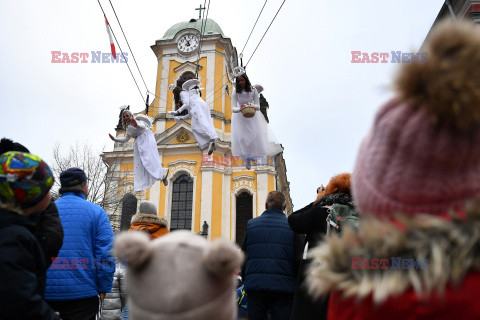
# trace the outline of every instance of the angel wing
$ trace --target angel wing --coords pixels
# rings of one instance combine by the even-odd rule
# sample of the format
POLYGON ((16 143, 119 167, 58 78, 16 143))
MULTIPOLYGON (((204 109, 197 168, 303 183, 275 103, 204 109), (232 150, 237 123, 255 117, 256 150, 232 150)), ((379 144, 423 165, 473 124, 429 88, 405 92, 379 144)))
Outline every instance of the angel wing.
POLYGON ((264 90, 263 86, 259 84, 256 84, 252 86, 257 90, 258 94, 259 94, 264 91, 264 90))
POLYGON ((138 121, 143 121, 141 122, 145 123, 146 127, 150 129, 153 127, 153 119, 147 115, 139 114, 140 115, 136 115, 135 118, 138 121))

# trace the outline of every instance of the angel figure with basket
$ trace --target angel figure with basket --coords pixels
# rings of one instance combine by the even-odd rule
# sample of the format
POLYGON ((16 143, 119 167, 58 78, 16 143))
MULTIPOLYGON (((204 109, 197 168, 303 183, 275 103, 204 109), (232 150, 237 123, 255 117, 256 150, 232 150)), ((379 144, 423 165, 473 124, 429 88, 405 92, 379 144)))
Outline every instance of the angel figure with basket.
POLYGON ((272 156, 279 154, 283 150, 280 144, 278 144, 265 119, 262 114, 258 112, 260 110, 259 93, 264 89, 260 85, 252 86, 243 68, 238 66, 234 71, 235 84, 232 96, 232 155, 244 158, 246 165, 246 169, 250 170, 252 160, 259 157, 272 156))
POLYGON ((124 138, 116 138, 109 134, 109 136, 113 141, 125 143, 129 141, 133 136, 134 140, 134 191, 142 191, 148 189, 157 181, 162 181, 166 187, 168 183, 166 179, 168 174, 169 168, 163 168, 157 148, 156 140, 152 131, 153 123, 152 119, 146 115, 141 114, 134 116, 128 109, 123 105, 121 115, 123 128, 126 133, 124 138))
POLYGON ((180 97, 182 105, 177 111, 169 111, 168 113, 175 116, 175 121, 191 119, 191 125, 193 134, 202 152, 208 149, 208 154, 211 155, 216 148, 218 136, 213 123, 210 113, 210 111, 206 103, 200 96, 199 88, 201 83, 198 79, 190 79, 183 83, 182 88, 183 89, 180 93, 180 97), (189 111, 188 114, 183 116, 178 115, 185 110, 189 111))

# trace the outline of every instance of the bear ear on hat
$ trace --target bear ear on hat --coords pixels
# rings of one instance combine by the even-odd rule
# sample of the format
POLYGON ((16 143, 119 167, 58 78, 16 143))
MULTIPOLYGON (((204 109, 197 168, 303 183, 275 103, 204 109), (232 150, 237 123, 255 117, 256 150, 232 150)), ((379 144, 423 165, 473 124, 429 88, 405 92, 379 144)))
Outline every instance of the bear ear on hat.
POLYGON ((208 271, 218 276, 228 276, 234 274, 240 267, 244 259, 244 255, 242 251, 235 245, 223 239, 216 239, 205 253, 203 261, 208 271))
POLYGON ((152 254, 152 250, 151 243, 149 238, 144 232, 134 231, 121 233, 117 238, 114 243, 113 254, 121 261, 127 263, 129 268, 136 270, 140 269, 150 261, 152 254))

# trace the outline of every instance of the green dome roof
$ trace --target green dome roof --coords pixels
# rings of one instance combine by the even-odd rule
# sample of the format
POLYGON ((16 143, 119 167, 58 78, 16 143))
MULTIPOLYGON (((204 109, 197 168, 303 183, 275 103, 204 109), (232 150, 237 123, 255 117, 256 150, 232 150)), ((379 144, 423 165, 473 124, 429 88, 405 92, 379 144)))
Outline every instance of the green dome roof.
MULTIPOLYGON (((173 39, 178 32, 185 29, 195 29, 201 32, 202 20, 198 20, 192 19, 193 20, 178 23, 169 28, 165 33, 161 40, 166 40, 173 39)), ((206 19, 206 27, 204 21, 204 26, 205 30, 204 35, 211 35, 220 34, 223 38, 224 36, 223 32, 217 23, 211 19, 206 19)))

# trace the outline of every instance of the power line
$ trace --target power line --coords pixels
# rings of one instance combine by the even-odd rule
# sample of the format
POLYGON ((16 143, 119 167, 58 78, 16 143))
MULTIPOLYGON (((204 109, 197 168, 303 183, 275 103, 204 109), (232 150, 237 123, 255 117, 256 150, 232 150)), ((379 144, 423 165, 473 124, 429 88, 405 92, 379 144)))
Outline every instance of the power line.
MULTIPOLYGON (((124 54, 120 46, 113 30, 110 25, 110 30, 111 30, 115 40, 120 50, 120 52, 125 60, 127 66, 134 81, 141 96, 143 102, 144 104, 146 100, 145 100, 141 91, 135 78, 129 65, 128 64, 128 59, 126 59, 124 54)), ((97 0, 98 3, 104 15, 104 16, 106 20, 106 15, 101 4, 99 0, 97 0)))
POLYGON ((261 39, 256 47, 254 51, 247 62, 245 66, 246 67, 254 55, 259 46, 267 33, 270 27, 274 21, 284 4, 286 0, 284 0, 281 5, 271 22, 268 27, 261 39))
POLYGON ((268 0, 266 0, 260 12, 252 29, 250 33, 242 50, 240 54, 241 55, 242 55, 247 44, 252 34, 259 19, 268 0))
POLYGON ((123 35, 126 41, 128 47, 131 53, 138 70, 147 91, 148 91, 148 88, 141 72, 138 65, 133 53, 133 51, 130 46, 126 36, 124 32, 121 24, 115 10, 111 1, 112 0, 109 0, 110 3, 116 18, 119 25, 121 29, 123 35))
POLYGON ((208 4, 206 12, 205 19, 202 19, 202 23, 200 39, 200 44, 198 54, 196 70, 196 77, 198 77, 199 65, 200 56, 203 44, 204 36, 204 35, 206 28, 209 10, 210 4, 210 0, 208 0, 208 4), (205 20, 205 22, 203 25, 203 20, 205 20))
MULTIPOLYGON (((199 65, 198 65, 200 58, 201 49, 203 41, 203 32, 202 34, 204 20, 203 17, 205 13, 205 10, 202 12, 200 9, 201 28, 200 29, 200 43, 198 52, 197 59, 196 67, 195 76, 198 77, 199 65)), ((207 0, 204 0, 204 9, 205 9, 206 1, 207 0)), ((201 4, 200 7, 201 8, 201 4)))

